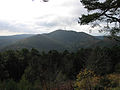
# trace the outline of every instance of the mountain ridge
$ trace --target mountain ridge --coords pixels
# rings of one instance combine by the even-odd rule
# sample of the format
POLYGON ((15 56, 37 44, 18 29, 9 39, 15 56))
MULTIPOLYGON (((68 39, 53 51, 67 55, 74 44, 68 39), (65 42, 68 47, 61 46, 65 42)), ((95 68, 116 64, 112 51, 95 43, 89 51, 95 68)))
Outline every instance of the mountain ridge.
MULTIPOLYGON (((29 48, 27 49, 35 48, 39 50, 40 51, 44 51, 55 50, 62 51, 66 49, 72 51, 79 50, 77 49, 83 48, 87 48, 95 46, 103 46, 101 45, 105 46, 106 40, 105 42, 103 39, 103 37, 98 37, 98 38, 94 36, 92 36, 83 32, 79 32, 63 30, 57 30, 50 33, 40 34, 35 35, 25 38, 19 40, 10 45, 7 46, 3 48, 3 50, 14 49, 29 48)), ((112 42, 110 40, 110 42, 106 44, 107 45, 108 45, 112 42)))
POLYGON ((33 36, 35 34, 21 34, 19 35, 4 36, 0 36, 0 48, 3 48, 4 47, 12 44, 15 43, 15 42, 20 40, 26 38, 33 36))

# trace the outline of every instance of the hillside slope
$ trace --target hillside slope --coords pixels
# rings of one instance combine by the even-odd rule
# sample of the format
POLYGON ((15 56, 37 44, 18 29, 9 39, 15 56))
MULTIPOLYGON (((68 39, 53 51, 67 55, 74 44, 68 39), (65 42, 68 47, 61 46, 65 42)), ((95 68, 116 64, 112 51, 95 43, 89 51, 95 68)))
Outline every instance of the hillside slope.
POLYGON ((3 48, 4 47, 12 44, 19 40, 33 36, 33 34, 20 34, 22 35, 18 35, 8 36, 0 36, 0 48, 3 48))
POLYGON ((106 38, 102 37, 102 39, 97 38, 94 36, 92 36, 83 32, 68 31, 62 30, 57 30, 55 31, 50 33, 44 34, 40 34, 25 38, 18 41, 13 44, 6 47, 1 50, 15 49, 28 48, 28 49, 35 48, 41 51, 45 51, 54 50, 62 51, 66 49, 70 51, 74 51, 79 49, 82 48, 89 48, 87 47, 93 48, 98 46, 102 47, 107 46, 105 47, 109 47, 119 44, 115 42, 117 41, 113 41, 106 38))
POLYGON ((85 48, 90 46, 100 41, 99 39, 95 38, 95 37, 90 35, 83 32, 68 31, 62 30, 58 30, 51 33, 45 35, 48 36, 48 37, 60 42, 67 46, 69 46, 67 47, 73 50, 75 50, 81 48, 85 48))
POLYGON ((53 50, 57 50, 61 51, 66 49, 71 51, 76 50, 80 48, 85 48, 90 46, 100 41, 98 40, 100 39, 97 39, 94 37, 85 33, 81 32, 69 31, 62 30, 58 30, 47 34, 41 34, 37 35, 27 38, 20 40, 15 43, 11 45, 6 47, 5 49, 15 49, 26 48, 30 49, 31 48, 35 48, 42 51, 47 51, 51 50, 55 49, 53 50))

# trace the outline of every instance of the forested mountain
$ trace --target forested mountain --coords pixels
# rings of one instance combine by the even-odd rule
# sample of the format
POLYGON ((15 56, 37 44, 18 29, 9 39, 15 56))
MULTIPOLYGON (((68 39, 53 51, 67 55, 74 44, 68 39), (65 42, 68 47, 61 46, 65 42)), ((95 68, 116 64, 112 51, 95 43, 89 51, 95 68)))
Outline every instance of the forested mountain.
POLYGON ((99 37, 101 40, 92 46, 97 47, 97 46, 102 47, 112 47, 117 45, 118 47, 120 44, 120 42, 117 41, 109 38, 107 37, 99 37))
POLYGON ((66 49, 70 51, 75 51, 81 48, 95 47, 99 46, 101 47, 102 45, 102 47, 106 46, 108 47, 113 46, 117 44, 116 41, 110 40, 105 37, 101 36, 95 37, 97 36, 92 36, 83 32, 79 32, 62 30, 57 30, 50 33, 44 34, 33 35, 35 36, 31 35, 25 35, 6 37, 0 37, 0 38, 2 42, 0 42, 0 46, 2 47, 5 46, 5 47, 1 49, 3 50, 14 49, 29 48, 27 49, 35 48, 39 50, 40 51, 44 51, 55 50, 62 51, 66 49))
POLYGON ((6 47, 4 48, 7 49, 15 49, 26 48, 30 49, 31 48, 35 48, 39 50, 45 51, 54 50, 52 49, 57 50, 62 50, 62 51, 66 49, 69 50, 76 50, 80 48, 89 47, 89 46, 94 44, 100 40, 98 39, 97 39, 94 37, 85 33, 81 32, 69 31, 62 30, 58 30, 47 34, 39 34, 34 36, 28 37, 30 38, 25 38, 21 40, 20 40, 13 44, 6 47))
POLYGON ((0 36, 0 48, 10 45, 14 43, 19 40, 33 36, 33 34, 22 34, 20 35, 7 36, 0 36))
POLYGON ((68 31, 62 30, 59 30, 55 31, 46 35, 50 38, 56 39, 55 40, 60 42, 63 43, 63 44, 68 46, 69 47, 71 48, 69 49, 75 50, 76 49, 88 47, 92 45, 93 44, 97 43, 99 40, 100 39, 95 38, 95 37, 90 35, 83 32, 68 31))
POLYGON ((54 40, 49 38, 44 35, 38 35, 34 36, 27 38, 21 40, 15 43, 14 44, 7 47, 5 48, 10 49, 15 49, 26 48, 30 49, 33 48, 37 48, 38 50, 42 50, 40 49, 47 51, 45 50, 49 50, 52 49, 50 50, 54 49, 58 49, 59 51, 59 47, 61 49, 65 49, 64 45, 63 45, 60 43, 54 40))

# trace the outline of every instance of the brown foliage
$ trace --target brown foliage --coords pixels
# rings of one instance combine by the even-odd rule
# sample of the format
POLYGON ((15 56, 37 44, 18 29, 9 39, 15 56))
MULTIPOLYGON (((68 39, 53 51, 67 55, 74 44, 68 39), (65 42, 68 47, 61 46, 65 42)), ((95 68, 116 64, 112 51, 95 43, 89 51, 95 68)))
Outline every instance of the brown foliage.
POLYGON ((62 83, 58 85, 57 86, 50 89, 51 90, 74 90, 73 86, 73 82, 71 81, 63 83, 62 83))

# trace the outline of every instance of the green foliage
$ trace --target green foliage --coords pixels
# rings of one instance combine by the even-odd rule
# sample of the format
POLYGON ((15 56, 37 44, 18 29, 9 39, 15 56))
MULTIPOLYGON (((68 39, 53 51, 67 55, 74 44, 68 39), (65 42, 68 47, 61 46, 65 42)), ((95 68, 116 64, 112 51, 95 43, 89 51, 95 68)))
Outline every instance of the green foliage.
POLYGON ((8 80, 3 84, 5 84, 5 88, 3 89, 10 90, 17 90, 18 88, 17 89, 17 84, 14 80, 10 79, 12 80, 8 80))
POLYGON ((96 20, 99 18, 100 13, 93 13, 95 14, 86 15, 82 15, 82 17, 78 19, 80 19, 81 20, 77 22, 83 25, 86 24, 87 24, 96 20))
POLYGON ((119 63, 115 65, 115 71, 119 73, 120 73, 120 63, 119 63))
MULTIPOLYGON (((8 88, 5 90, 11 90, 9 89, 16 90, 40 90, 45 89, 50 90, 48 89, 53 88, 59 86, 63 87, 60 85, 64 82, 67 87, 67 83, 67 82, 76 80, 75 79, 77 75, 78 76, 77 83, 79 85, 86 90, 86 88, 105 88, 103 87, 110 88, 115 88, 119 86, 119 82, 120 78, 118 78, 119 76, 119 66, 120 60, 119 62, 120 54, 120 47, 117 46, 110 48, 105 48, 85 49, 81 49, 76 52, 69 52, 66 50, 63 52, 59 52, 55 50, 52 50, 46 53, 44 52, 40 53, 38 50, 34 49, 28 50, 29 49, 15 50, 17 51, 11 50, 3 52, 0 53, 0 89, 3 89, 8 88), (84 70, 82 69, 87 68, 84 70), (117 74, 112 74, 115 73, 117 74), (103 76, 105 75, 106 77, 103 76)), ((68 85, 69 87, 73 87, 71 86, 68 85)))
POLYGON ((101 49, 102 48, 96 48, 96 49, 92 51, 90 56, 87 62, 87 68, 93 71, 97 74, 102 75, 106 74, 111 73, 112 65, 112 61, 109 55, 109 49, 105 48, 101 49))
POLYGON ((120 0, 103 0, 105 1, 97 0, 80 0, 81 2, 88 11, 88 14, 84 15, 84 14, 80 17, 78 23, 82 25, 91 23, 92 22, 94 23, 93 27, 100 23, 101 22, 107 22, 107 27, 104 28, 104 30, 99 30, 102 31, 107 31, 107 32, 109 31, 113 39, 115 39, 115 40, 120 42, 120 38, 119 35, 120 31, 120 27, 119 27, 115 25, 112 29, 111 26, 109 28, 109 24, 114 23, 120 23, 120 17, 119 19, 120 11, 120 0))
POLYGON ((32 84, 28 83, 30 82, 26 80, 24 74, 18 84, 18 86, 19 90, 29 90, 32 86, 33 88, 32 84))
POLYGON ((8 75, 8 70, 7 72, 5 65, 6 67, 6 62, 7 61, 3 60, 3 57, 1 53, 0 54, 0 81, 2 81, 7 78, 8 78, 9 74, 8 75))
POLYGON ((57 74, 55 82, 62 82, 67 80, 67 78, 65 74, 64 75, 61 71, 57 74))
POLYGON ((34 56, 29 64, 30 65, 26 68, 25 73, 25 75, 26 79, 30 82, 34 82, 35 80, 40 79, 40 81, 43 77, 44 72, 42 70, 42 66, 40 62, 40 61, 37 56, 35 58, 34 56), (31 77, 32 77, 32 78, 31 79, 31 77))
POLYGON ((106 19, 104 20, 108 19, 112 22, 119 22, 120 24, 120 20, 118 16, 119 15, 120 5, 120 1, 118 0, 106 0, 102 2, 98 0, 81 0, 81 2, 89 12, 93 12, 92 13, 85 15, 87 16, 83 15, 80 19, 80 24, 88 23, 87 24, 90 22, 92 22, 98 20, 103 20, 106 19), (95 13, 99 11, 101 13, 95 13), (88 21, 87 19, 88 17, 88 21))

